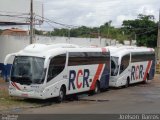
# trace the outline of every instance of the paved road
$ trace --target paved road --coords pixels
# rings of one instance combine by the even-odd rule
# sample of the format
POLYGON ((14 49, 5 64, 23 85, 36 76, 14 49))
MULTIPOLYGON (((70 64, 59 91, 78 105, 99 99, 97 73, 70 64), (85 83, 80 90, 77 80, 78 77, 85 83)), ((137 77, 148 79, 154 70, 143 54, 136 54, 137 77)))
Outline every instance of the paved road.
POLYGON ((108 91, 92 96, 81 96, 79 100, 77 101, 67 101, 63 103, 59 104, 57 104, 53 102, 50 103, 52 104, 47 104, 51 102, 45 101, 44 101, 47 105, 40 107, 24 109, 14 111, 15 113, 30 114, 110 114, 115 113, 113 114, 119 113, 117 114, 124 113, 160 113, 160 76, 156 76, 156 77, 151 83, 147 84, 140 84, 134 85, 128 88, 115 89, 111 89, 108 91))

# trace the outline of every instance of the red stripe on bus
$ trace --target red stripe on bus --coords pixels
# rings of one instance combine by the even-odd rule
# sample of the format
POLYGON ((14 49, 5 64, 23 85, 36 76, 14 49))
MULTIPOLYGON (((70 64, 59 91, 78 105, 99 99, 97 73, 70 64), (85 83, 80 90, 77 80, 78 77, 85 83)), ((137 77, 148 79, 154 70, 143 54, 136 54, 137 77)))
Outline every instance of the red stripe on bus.
POLYGON ((144 75, 144 80, 146 80, 147 76, 148 73, 151 65, 151 61, 149 61, 144 75))
POLYGON ((16 86, 12 83, 14 82, 11 82, 12 86, 14 87, 16 86))
POLYGON ((102 52, 107 52, 107 49, 105 48, 101 48, 102 50, 102 52))
POLYGON ((99 64, 95 75, 93 79, 93 81, 90 87, 90 90, 94 90, 95 88, 95 84, 97 80, 98 80, 102 70, 103 66, 103 64, 99 64))
POLYGON ((21 90, 15 82, 13 82, 13 85, 19 90, 21 90))

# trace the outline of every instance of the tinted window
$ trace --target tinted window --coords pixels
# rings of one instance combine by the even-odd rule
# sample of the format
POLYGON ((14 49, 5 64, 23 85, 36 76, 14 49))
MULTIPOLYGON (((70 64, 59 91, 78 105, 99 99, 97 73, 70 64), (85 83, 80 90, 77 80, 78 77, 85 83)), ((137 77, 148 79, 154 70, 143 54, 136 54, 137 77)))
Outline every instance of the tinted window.
POLYGON ((47 82, 54 78, 55 77, 62 72, 65 66, 66 60, 66 54, 62 54, 62 55, 55 56, 55 57, 51 59, 49 66, 48 75, 47 82))
POLYGON ((113 57, 112 55, 111 60, 111 74, 112 76, 116 76, 118 73, 119 68, 118 61, 119 58, 117 57, 113 57))
POLYGON ((153 52, 147 52, 149 53, 145 52, 141 52, 143 53, 132 53, 131 57, 132 55, 131 60, 131 62, 139 62, 143 61, 154 60, 155 58, 155 53, 153 52))
POLYGON ((109 53, 95 52, 73 52, 69 53, 69 61, 68 66, 82 65, 97 64, 102 64, 106 63, 111 64, 109 63, 110 61, 110 57, 109 53))
POLYGON ((89 61, 87 55, 83 52, 73 52, 69 53, 69 61, 68 66, 80 65, 84 64, 88 64, 89 61))
POLYGON ((128 67, 130 59, 130 54, 126 54, 128 55, 123 56, 121 60, 120 70, 120 74, 128 67))

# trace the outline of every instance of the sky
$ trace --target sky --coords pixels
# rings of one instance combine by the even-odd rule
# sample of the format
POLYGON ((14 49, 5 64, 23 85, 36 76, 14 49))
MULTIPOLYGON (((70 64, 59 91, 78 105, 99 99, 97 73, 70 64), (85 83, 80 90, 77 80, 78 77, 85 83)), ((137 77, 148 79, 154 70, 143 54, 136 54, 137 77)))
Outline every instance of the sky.
MULTIPOLYGON (((62 23, 74 25, 78 26, 82 26, 82 25, 90 27, 97 27, 111 20, 112 20, 112 25, 118 27, 122 26, 122 21, 125 20, 129 20, 136 19, 138 15, 138 14, 153 15, 155 16, 155 21, 158 21, 158 17, 160 6, 160 0, 42 0, 44 4, 44 16, 48 18, 56 21, 62 23)), ((47 28, 47 23, 46 26, 47 28)))
MULTIPOLYGON (((160 6, 160 0, 34 0, 34 1, 43 3, 44 7, 44 17, 57 22, 76 26, 98 27, 111 20, 112 21, 111 25, 116 27, 120 27, 122 24, 123 20, 129 20, 136 19, 138 15, 138 14, 153 15, 155 16, 155 21, 158 21, 158 18, 160 6)), ((37 26, 37 28, 42 29, 49 30, 53 30, 53 28, 61 27, 54 24, 49 24, 45 22, 45 23, 40 26, 37 26)), ((12 7, 12 9, 18 10, 18 8, 16 4, 14 7, 13 3, 9 5, 6 6, 11 6, 9 7, 3 7, 8 9, 12 7)), ((4 3, 2 1, 7 1, 5 0, 1 0, 2 3, 4 3)), ((19 6, 23 6, 25 5, 21 5, 19 6)), ((0 11, 2 8, 1 6, 0 11)), ((14 0, 9 0, 12 1, 14 0)), ((21 11, 20 9, 19 12, 21 11)))

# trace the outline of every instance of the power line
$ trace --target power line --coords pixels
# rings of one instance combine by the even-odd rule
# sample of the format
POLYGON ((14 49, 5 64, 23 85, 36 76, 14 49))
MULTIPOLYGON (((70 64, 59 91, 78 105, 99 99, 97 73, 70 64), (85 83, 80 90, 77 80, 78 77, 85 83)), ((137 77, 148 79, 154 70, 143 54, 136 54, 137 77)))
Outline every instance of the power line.
POLYGON ((9 17, 22 18, 28 18, 29 20, 29 17, 19 17, 24 15, 8 15, 0 14, 0 16, 9 17))
POLYGON ((18 14, 24 14, 25 15, 29 13, 27 13, 15 12, 4 11, 0 11, 2 13, 12 14, 10 13, 15 14, 15 13, 18 14))
POLYGON ((59 26, 63 26, 69 28, 76 28, 81 26, 79 26, 71 25, 58 22, 51 20, 47 18, 41 17, 43 16, 35 15, 41 18, 46 21, 56 24, 61 25, 59 26))
POLYGON ((149 31, 147 31, 143 33, 135 34, 137 35, 141 35, 145 34, 150 33, 156 30, 157 29, 153 29, 149 31))
MULTIPOLYGON (((157 26, 153 27, 149 27, 145 28, 141 27, 137 28, 126 28, 128 29, 139 30, 144 29, 142 30, 148 29, 157 28, 157 26)), ((126 27, 122 27, 122 29, 124 28, 126 27)))
MULTIPOLYGON (((22 22, 23 24, 25 18, 25 20, 26 24, 23 25, 29 25, 30 23, 30 17, 29 16, 19 15, 6 15, 0 14, 0 16, 7 17, 16 18, 20 18, 14 22, 15 21, 9 21, 7 22, 6 20, 6 23, 12 22, 10 23, 22 22), (20 19, 21 19, 21 20, 20 21, 20 19)), ((33 20, 35 21, 34 24, 34 25, 38 25, 43 23, 44 22, 40 19, 38 19, 34 17, 33 20), (37 22, 36 23, 36 21, 37 21, 37 22)), ((4 20, 3 22, 5 22, 4 20)), ((28 15, 29 15, 29 14, 28 13, 28 15)))

